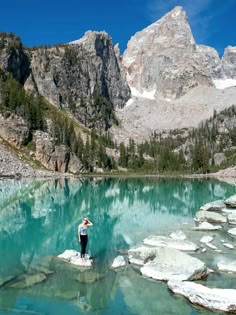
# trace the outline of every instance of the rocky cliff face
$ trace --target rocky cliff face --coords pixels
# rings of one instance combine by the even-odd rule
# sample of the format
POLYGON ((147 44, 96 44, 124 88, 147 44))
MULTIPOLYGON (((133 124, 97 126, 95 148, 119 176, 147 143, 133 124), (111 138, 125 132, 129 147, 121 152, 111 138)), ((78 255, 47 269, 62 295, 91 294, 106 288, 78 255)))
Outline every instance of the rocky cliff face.
POLYGON ((20 38, 13 34, 4 33, 0 33, 0 68, 3 72, 7 72, 12 74, 13 78, 23 84, 26 80, 29 74, 30 62, 26 52, 24 50, 21 43, 20 38))
POLYGON ((129 42, 123 58, 123 64, 126 70, 128 82, 134 94, 145 95, 149 94, 151 98, 156 98, 161 96, 168 99, 175 99, 186 93, 190 89, 199 85, 208 86, 213 86, 212 81, 209 73, 205 67, 195 58, 193 58, 196 53, 196 45, 189 26, 185 12, 181 7, 177 7, 162 18, 142 31, 135 34, 129 42))
POLYGON ((62 107, 79 106, 82 99, 92 98, 96 96, 102 96, 106 98, 116 107, 122 108, 130 96, 129 88, 122 75, 118 60, 117 60, 110 36, 104 32, 94 32, 88 31, 83 38, 60 47, 42 48, 31 51, 30 55, 31 59, 31 74, 25 85, 28 90, 36 90, 53 104, 62 107))
POLYGON ((226 78, 235 79, 236 79, 236 47, 228 46, 225 50, 222 59, 222 63, 223 73, 226 78))

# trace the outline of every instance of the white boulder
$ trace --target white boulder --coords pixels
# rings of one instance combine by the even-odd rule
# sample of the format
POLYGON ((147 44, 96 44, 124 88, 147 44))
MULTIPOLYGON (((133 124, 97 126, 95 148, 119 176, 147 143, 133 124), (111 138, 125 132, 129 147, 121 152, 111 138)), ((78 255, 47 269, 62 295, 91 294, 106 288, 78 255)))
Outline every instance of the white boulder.
POLYGON ((84 257, 86 258, 82 259, 79 254, 78 256, 72 257, 69 262, 70 264, 75 265, 81 267, 91 268, 92 266, 92 260, 88 258, 84 257))
POLYGON ((174 232, 170 234, 170 236, 172 239, 181 240, 186 240, 187 238, 183 231, 179 230, 179 231, 174 232))
POLYGON ((114 260, 111 266, 111 268, 115 269, 117 268, 124 267, 126 264, 126 262, 123 256, 119 255, 121 256, 117 256, 114 260))
POLYGON ((230 213, 228 216, 228 223, 234 225, 236 225, 236 213, 230 213))
POLYGON ((175 281, 168 281, 168 288, 176 294, 181 295, 188 299, 192 303, 204 307, 213 311, 217 310, 227 312, 232 312, 232 313, 236 312, 236 290, 232 289, 220 289, 214 288, 212 289, 202 285, 191 282, 185 281, 187 282, 175 281))
POLYGON ((71 264, 74 265, 81 267, 92 267, 92 260, 88 257, 90 256, 86 255, 85 256, 83 260, 80 256, 80 253, 74 250, 66 250, 66 251, 59 255, 57 257, 61 259, 65 260, 71 264))
POLYGON ((236 260, 232 261, 229 261, 223 260, 217 263, 218 270, 228 272, 232 272, 236 273, 236 260))
POLYGON ((145 245, 146 245, 158 247, 167 247, 176 249, 184 251, 196 251, 199 247, 195 244, 191 242, 186 240, 182 240, 174 239, 168 237, 162 236, 150 236, 146 238, 143 241, 145 245))
POLYGON ((192 229, 198 231, 208 231, 219 230, 223 228, 219 225, 212 225, 211 223, 207 222, 204 222, 200 223, 197 227, 193 227, 192 229))
POLYGON ((162 280, 166 281, 171 280, 189 280, 200 279, 204 277, 208 274, 207 268, 204 262, 200 261, 200 260, 178 250, 171 248, 159 248, 156 253, 154 260, 147 263, 140 269, 141 273, 145 276, 157 280, 162 280))
POLYGON ((210 211, 205 211, 201 210, 197 212, 195 218, 193 219, 197 222, 201 222, 206 221, 212 223, 225 223, 227 222, 227 218, 221 214, 216 212, 210 211))
POLYGON ((228 233, 234 236, 236 236, 236 228, 233 228, 229 230, 228 229, 228 233))
POLYGON ((200 210, 207 211, 221 211, 224 207, 225 209, 225 204, 223 200, 217 200, 212 202, 211 202, 204 205, 200 207, 200 210))
POLYGON ((206 236, 208 235, 204 236, 200 239, 201 244, 202 243, 208 243, 212 241, 213 239, 213 237, 211 236, 206 236))
POLYGON ((236 208, 236 195, 234 195, 230 197, 223 202, 227 205, 227 207, 232 208, 236 208))
POLYGON ((73 257, 77 257, 76 256, 80 255, 77 251, 73 250, 65 250, 62 254, 58 255, 58 258, 65 259, 65 260, 69 260, 73 257))

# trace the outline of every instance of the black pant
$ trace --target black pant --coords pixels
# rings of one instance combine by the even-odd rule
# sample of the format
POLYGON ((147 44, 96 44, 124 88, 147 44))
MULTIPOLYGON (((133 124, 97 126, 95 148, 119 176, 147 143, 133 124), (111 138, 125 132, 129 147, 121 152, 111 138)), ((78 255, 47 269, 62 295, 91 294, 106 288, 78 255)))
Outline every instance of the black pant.
POLYGON ((80 237, 81 243, 80 241, 81 247, 81 258, 85 256, 86 250, 88 239, 88 235, 80 235, 80 237))

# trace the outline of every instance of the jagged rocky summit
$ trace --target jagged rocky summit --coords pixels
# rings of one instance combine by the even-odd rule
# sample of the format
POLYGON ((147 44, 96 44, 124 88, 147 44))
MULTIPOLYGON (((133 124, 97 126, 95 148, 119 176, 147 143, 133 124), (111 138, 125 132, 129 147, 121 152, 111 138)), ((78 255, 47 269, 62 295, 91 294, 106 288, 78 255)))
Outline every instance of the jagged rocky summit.
POLYGON ((134 95, 152 98, 159 98, 160 96, 166 99, 176 99, 183 95, 196 86, 214 86, 213 79, 236 79, 236 48, 232 47, 227 47, 221 61, 216 50, 211 47, 196 44, 189 25, 186 13, 182 7, 177 7, 159 20, 133 36, 130 40, 123 57, 123 65, 126 70, 128 82, 134 95))
POLYGON ((132 97, 123 109, 116 112, 121 122, 121 128, 113 132, 117 142, 126 141, 131 137, 140 142, 146 140, 153 132, 190 127, 197 127, 199 123, 213 115, 214 110, 219 111, 234 104, 236 100, 236 59, 236 48, 230 46, 226 48, 223 56, 220 60, 218 52, 212 47, 197 44, 193 37, 186 14, 182 7, 176 7, 159 20, 141 31, 136 33, 130 40, 123 56, 122 63, 126 73, 126 77, 132 93, 132 97))

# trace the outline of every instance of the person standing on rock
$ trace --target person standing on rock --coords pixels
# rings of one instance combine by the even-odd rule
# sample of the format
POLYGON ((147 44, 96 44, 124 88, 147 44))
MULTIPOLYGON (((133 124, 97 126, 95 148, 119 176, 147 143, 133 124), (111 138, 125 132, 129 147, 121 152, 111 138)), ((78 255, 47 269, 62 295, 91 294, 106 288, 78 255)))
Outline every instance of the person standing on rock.
POLYGON ((83 260, 85 259, 86 249, 88 241, 88 228, 94 224, 87 218, 83 218, 82 222, 78 227, 78 239, 80 243, 81 247, 81 257, 83 260))

